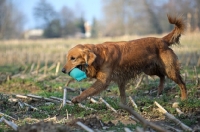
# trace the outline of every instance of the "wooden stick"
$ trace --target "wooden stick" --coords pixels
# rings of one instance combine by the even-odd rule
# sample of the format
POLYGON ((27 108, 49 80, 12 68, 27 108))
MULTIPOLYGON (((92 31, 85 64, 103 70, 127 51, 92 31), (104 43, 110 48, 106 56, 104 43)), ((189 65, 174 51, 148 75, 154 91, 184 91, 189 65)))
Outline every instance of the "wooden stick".
POLYGON ((176 110, 179 116, 183 114, 185 114, 178 108, 176 108, 176 110))
POLYGON ((137 108, 137 105, 131 96, 129 96, 129 100, 130 100, 133 107, 137 108))
POLYGON ((68 89, 64 88, 63 97, 63 108, 66 104, 66 102, 67 90, 68 89))
POLYGON ((141 122, 144 127, 148 126, 157 131, 162 132, 168 132, 168 131, 161 127, 153 123, 146 120, 140 115, 129 107, 125 105, 121 104, 119 104, 119 106, 127 111, 131 114, 137 119, 141 122))
POLYGON ((48 69, 47 71, 49 72, 50 71, 56 67, 56 64, 54 62, 48 69))
POLYGON ((101 96, 99 100, 101 101, 99 102, 102 102, 110 109, 114 112, 117 113, 117 111, 104 100, 103 99, 101 96))
POLYGON ((0 115, 2 115, 9 118, 13 120, 18 120, 8 115, 1 112, 0 111, 0 115))
POLYGON ((199 85, 199 81, 198 74, 196 68, 196 66, 194 66, 194 73, 196 77, 195 81, 195 85, 198 86, 199 85))
POLYGON ((29 107, 34 110, 38 110, 38 108, 34 107, 33 106, 26 103, 23 104, 28 107, 29 107))
POLYGON ((29 94, 26 96, 33 98, 39 99, 43 99, 50 102, 57 103, 55 104, 59 103, 59 101, 48 98, 47 98, 40 96, 29 94))
POLYGON ((88 132, 94 132, 92 129, 82 123, 78 121, 78 122, 75 123, 80 126, 85 130, 88 132))
POLYGON ((143 79, 145 75, 143 74, 142 74, 135 88, 136 89, 137 89, 143 80, 143 79))
POLYGON ((22 98, 25 99, 29 98, 27 96, 16 94, 18 95, 14 95, 18 98, 22 98))
POLYGON ((165 124, 164 127, 168 129, 169 130, 170 130, 174 132, 183 132, 183 131, 175 128, 171 126, 165 124))
POLYGON ((132 132, 129 128, 125 127, 124 130, 126 132, 132 132))
POLYGON ((31 65, 30 74, 31 74, 34 68, 35 64, 34 63, 31 65))
POLYGON ((136 127, 136 132, 145 132, 143 128, 140 127, 136 127))
POLYGON ((37 64, 36 70, 36 74, 38 74, 40 66, 40 59, 38 59, 37 64))
MULTIPOLYGON (((61 98, 56 97, 52 96, 50 96, 50 98, 58 101, 63 102, 63 99, 61 98)), ((69 100, 66 100, 66 103, 71 104, 73 103, 69 100)))
POLYGON ((136 122, 139 122, 139 120, 137 119, 132 115, 129 117, 136 122))
POLYGON ((154 103, 155 103, 158 108, 159 106, 159 108, 164 115, 168 118, 174 122, 179 126, 185 131, 192 131, 192 129, 184 124, 179 120, 165 110, 160 104, 155 101, 154 103))
POLYGON ((56 68, 55 76, 56 75, 57 77, 58 73, 60 66, 60 62, 58 62, 56 68))
POLYGON ((88 98, 90 101, 91 102, 97 104, 98 102, 94 99, 92 97, 88 97, 88 98))
POLYGON ((18 127, 15 123, 12 122, 7 120, 3 117, 0 119, 0 122, 4 122, 5 123, 16 131, 17 131, 18 127))

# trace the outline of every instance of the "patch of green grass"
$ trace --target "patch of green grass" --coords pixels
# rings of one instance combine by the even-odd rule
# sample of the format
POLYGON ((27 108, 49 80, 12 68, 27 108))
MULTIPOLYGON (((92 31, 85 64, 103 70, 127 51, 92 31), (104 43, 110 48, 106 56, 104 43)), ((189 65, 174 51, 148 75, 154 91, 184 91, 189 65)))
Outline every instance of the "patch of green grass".
POLYGON ((62 108, 60 113, 63 115, 66 115, 68 113, 74 115, 76 117, 84 117, 92 112, 91 110, 86 110, 83 108, 81 108, 77 105, 71 106, 73 105, 67 105, 62 108))
POLYGON ((21 66, 17 65, 3 65, 5 66, 0 66, 0 72, 5 73, 10 73, 12 75, 16 74, 24 70, 25 69, 21 66))
POLYGON ((103 122, 105 122, 115 119, 115 116, 114 116, 112 111, 101 111, 102 115, 101 113, 101 118, 103 122))
POLYGON ((187 100, 183 101, 180 102, 179 106, 183 108, 200 108, 200 100, 196 98, 188 98, 187 100))
POLYGON ((35 111, 31 113, 32 118, 34 118, 43 119, 48 117, 48 113, 42 112, 44 113, 42 113, 38 111, 35 111))
POLYGON ((131 130, 135 130, 137 126, 142 126, 138 124, 128 124, 126 125, 122 123, 119 121, 116 125, 116 126, 111 127, 107 130, 115 130, 115 132, 120 132, 124 131, 124 129, 125 127, 130 129, 131 130))

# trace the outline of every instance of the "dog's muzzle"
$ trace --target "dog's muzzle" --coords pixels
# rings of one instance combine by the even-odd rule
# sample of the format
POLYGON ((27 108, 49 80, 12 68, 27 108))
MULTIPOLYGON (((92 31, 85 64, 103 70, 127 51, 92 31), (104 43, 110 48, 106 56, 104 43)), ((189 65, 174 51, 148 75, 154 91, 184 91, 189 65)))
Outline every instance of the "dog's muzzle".
POLYGON ((63 73, 66 73, 66 69, 64 67, 62 70, 63 73))

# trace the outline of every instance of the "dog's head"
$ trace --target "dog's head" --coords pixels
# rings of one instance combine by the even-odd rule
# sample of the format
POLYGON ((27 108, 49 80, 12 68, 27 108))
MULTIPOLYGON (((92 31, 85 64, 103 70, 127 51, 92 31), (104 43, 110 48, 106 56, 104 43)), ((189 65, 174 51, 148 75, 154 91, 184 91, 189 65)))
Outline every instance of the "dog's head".
POLYGON ((68 51, 68 53, 66 57, 66 63, 62 70, 63 73, 67 73, 69 74, 71 70, 75 68, 79 68, 81 70, 86 72, 87 74, 87 67, 92 65, 92 64, 95 60, 96 59, 96 55, 90 50, 84 46, 82 45, 78 45, 68 51))

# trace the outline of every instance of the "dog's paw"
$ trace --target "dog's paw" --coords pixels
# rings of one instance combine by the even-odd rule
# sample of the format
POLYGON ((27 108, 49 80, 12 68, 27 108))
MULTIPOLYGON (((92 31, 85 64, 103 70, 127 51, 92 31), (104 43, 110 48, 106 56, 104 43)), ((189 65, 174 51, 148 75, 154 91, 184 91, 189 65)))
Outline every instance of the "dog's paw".
POLYGON ((75 104, 77 103, 80 103, 82 101, 79 96, 75 97, 70 101, 75 104))

